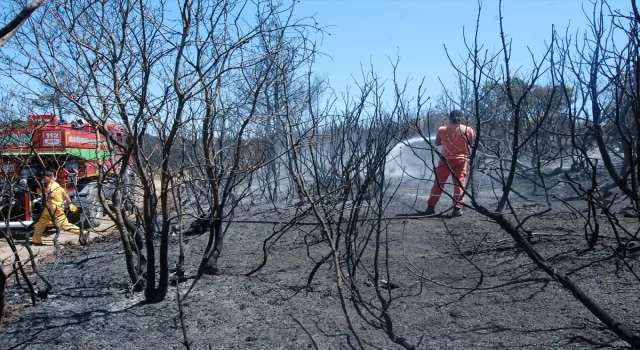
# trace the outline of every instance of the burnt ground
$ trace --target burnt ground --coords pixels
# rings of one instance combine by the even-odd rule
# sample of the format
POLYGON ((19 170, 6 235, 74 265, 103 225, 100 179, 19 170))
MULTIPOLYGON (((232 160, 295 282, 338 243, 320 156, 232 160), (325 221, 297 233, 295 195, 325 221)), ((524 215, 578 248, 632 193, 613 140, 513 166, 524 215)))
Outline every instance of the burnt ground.
MULTIPOLYGON (((415 295, 393 301, 392 312, 395 332, 423 349, 518 348, 533 349, 623 349, 626 345, 593 316, 563 288, 538 269, 499 227, 479 214, 467 209, 464 217, 396 220, 390 222, 388 233, 391 281, 399 286, 392 294, 415 295)), ((184 301, 184 311, 188 337, 194 349, 348 349, 357 347, 341 312, 331 264, 326 264, 314 279, 312 292, 306 293, 304 286, 312 266, 304 242, 308 227, 289 232, 271 247, 268 264, 251 277, 244 276, 262 261, 262 240, 273 232, 273 225, 237 223, 228 232, 224 254, 220 261, 223 275, 203 277, 184 301)), ((183 338, 176 300, 176 287, 171 286, 165 302, 145 304, 141 293, 130 294, 121 246, 115 234, 93 243, 89 248, 68 247, 57 263, 41 266, 56 285, 52 295, 34 307, 29 306, 28 295, 12 283, 8 290, 9 310, 1 332, 0 349, 180 349, 183 338)), ((589 251, 584 238, 583 222, 564 205, 554 201, 552 212, 526 222, 533 235, 534 246, 561 271, 565 272, 608 311, 639 335, 640 331, 640 310, 637 306, 640 284, 610 249, 615 243, 611 229, 604 227, 599 246, 589 251)), ((428 189, 424 183, 410 181, 403 185, 386 212, 387 216, 411 212, 418 193, 417 208, 423 209, 428 189)), ((380 331, 366 326, 351 309, 351 316, 362 339, 370 348, 389 349, 398 348, 380 331)), ((256 206, 249 212, 239 211, 235 219, 286 219, 290 208, 283 204, 279 214, 270 205, 256 206)), ((205 236, 189 237, 186 247, 188 274, 193 275, 206 240, 205 236)), ((545 208, 544 197, 532 196, 526 201, 514 196, 513 206, 518 214, 526 215, 545 208)), ((496 207, 490 186, 485 186, 479 200, 491 208, 496 207)), ((560 197, 571 197, 571 191, 565 186, 556 186, 551 192, 560 197)), ((327 250, 321 244, 309 249, 315 259, 327 250)), ((632 231, 638 226, 638 219, 621 218, 632 231)), ((527 195, 532 191, 519 183, 517 190, 527 195)), ((370 292, 371 286, 363 279, 360 288, 370 292)), ((181 294, 192 283, 180 284, 181 294)), ((635 263, 639 257, 629 256, 628 263, 635 263)), ((175 264, 178 255, 173 254, 171 263, 175 264)), ((581 202, 570 202, 580 208, 581 202)))

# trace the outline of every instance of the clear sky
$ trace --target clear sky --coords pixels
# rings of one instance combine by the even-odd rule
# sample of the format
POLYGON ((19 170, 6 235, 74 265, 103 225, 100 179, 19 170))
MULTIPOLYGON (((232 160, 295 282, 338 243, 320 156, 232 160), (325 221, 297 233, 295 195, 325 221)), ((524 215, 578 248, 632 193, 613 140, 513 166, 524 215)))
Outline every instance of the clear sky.
MULTIPOLYGON (((401 58, 399 72, 400 78, 413 77, 416 82, 424 77, 428 96, 434 97, 442 90, 438 77, 450 88, 454 86, 454 72, 445 54, 444 44, 452 55, 464 53, 463 29, 472 40, 477 14, 477 1, 473 0, 301 0, 297 7, 298 16, 314 15, 319 25, 324 26, 331 35, 324 36, 319 50, 332 57, 319 58, 314 70, 320 74, 326 73, 333 88, 339 93, 345 90, 347 84, 353 85, 352 75, 360 77, 361 64, 373 63, 380 76, 390 77, 391 68, 387 56, 395 58, 397 53, 401 58)), ((590 13, 593 7, 590 1, 573 0, 503 0, 504 30, 513 41, 512 58, 512 67, 530 68, 531 59, 528 48, 540 59, 550 38, 552 23, 561 33, 570 25, 572 33, 579 29, 584 31, 588 24, 583 8, 590 13)), ((500 48, 498 12, 498 0, 484 0, 480 25, 479 42, 484 44, 486 48, 491 50, 500 48)), ((631 9, 630 0, 609 0, 609 7, 627 12, 631 9)), ((411 86, 417 89, 417 83, 411 86)))

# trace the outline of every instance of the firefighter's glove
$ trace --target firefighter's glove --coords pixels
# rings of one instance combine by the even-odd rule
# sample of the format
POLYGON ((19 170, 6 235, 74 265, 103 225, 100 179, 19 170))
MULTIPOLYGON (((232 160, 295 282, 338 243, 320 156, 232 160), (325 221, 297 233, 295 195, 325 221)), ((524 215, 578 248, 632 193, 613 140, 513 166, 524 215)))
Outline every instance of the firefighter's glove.
POLYGON ((71 204, 69 204, 69 211, 73 213, 75 213, 78 209, 75 205, 71 204))

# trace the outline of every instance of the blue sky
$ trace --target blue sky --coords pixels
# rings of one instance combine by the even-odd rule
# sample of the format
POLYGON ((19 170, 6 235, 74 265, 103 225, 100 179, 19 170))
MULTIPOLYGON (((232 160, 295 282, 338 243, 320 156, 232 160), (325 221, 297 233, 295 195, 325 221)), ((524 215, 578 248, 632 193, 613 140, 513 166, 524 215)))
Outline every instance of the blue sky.
MULTIPOLYGON (((298 16, 314 15, 320 26, 327 26, 326 30, 331 34, 322 39, 320 50, 331 57, 320 58, 315 66, 315 73, 327 75, 333 88, 339 93, 344 91, 346 85, 353 85, 352 75, 360 77, 361 64, 367 66, 372 62, 380 76, 390 77, 391 67, 387 56, 395 58, 397 53, 401 58, 399 73, 400 78, 413 77, 416 82, 424 77, 428 96, 434 97, 442 90, 438 77, 450 88, 455 84, 454 72, 445 54, 444 44, 452 55, 464 53, 463 28, 472 40, 477 14, 477 0, 301 0, 296 9, 298 16)), ((592 5, 589 1, 575 0, 503 0, 504 27, 509 37, 513 40, 512 67, 530 68, 529 48, 537 57, 541 57, 550 38, 552 23, 562 32, 570 25, 572 33, 579 29, 583 31, 587 28, 587 19, 582 9, 592 12, 592 5)), ((484 0, 478 41, 490 50, 500 48, 498 5, 498 0, 484 0)), ((611 8, 628 11, 630 4, 628 0, 609 0, 611 8)), ((414 89, 413 94, 418 84, 411 84, 414 89)))

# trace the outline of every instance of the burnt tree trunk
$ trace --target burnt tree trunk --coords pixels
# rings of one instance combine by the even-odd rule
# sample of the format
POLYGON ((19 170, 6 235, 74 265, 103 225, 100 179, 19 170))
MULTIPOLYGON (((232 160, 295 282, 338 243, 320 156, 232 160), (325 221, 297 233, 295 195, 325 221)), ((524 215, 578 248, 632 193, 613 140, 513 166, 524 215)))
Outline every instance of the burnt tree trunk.
POLYGON ((5 290, 6 286, 7 276, 2 266, 0 266, 0 325, 1 323, 4 315, 5 301, 5 290))
POLYGON ((200 274, 204 274, 217 275, 221 274, 221 270, 218 268, 217 263, 223 248, 223 244, 225 232, 221 218, 216 214, 211 220, 210 233, 209 239, 212 244, 207 247, 200 269, 200 274))

